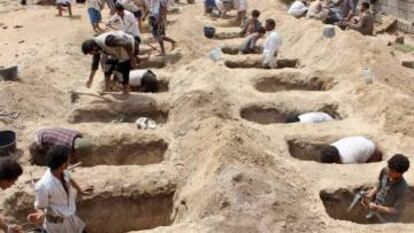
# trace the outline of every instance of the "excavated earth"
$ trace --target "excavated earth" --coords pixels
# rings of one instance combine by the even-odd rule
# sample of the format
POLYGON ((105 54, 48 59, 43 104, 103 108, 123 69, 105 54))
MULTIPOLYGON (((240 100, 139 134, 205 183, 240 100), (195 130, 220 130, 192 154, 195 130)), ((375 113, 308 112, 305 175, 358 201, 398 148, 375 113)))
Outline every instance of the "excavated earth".
MULTIPOLYGON (((286 15, 286 6, 273 0, 249 0, 250 7, 260 9, 263 19, 271 17, 277 20, 277 28, 283 39, 281 58, 285 68, 266 71, 259 66, 260 55, 240 56, 235 52, 243 39, 230 36, 240 30, 231 23, 235 13, 231 11, 229 19, 215 19, 203 15, 203 6, 200 0, 193 4, 179 3, 180 13, 169 16, 168 34, 178 41, 178 47, 163 59, 153 56, 147 63, 164 83, 162 92, 153 94, 132 93, 126 101, 122 99, 119 92, 98 95, 103 78, 100 72, 91 90, 84 88, 92 57, 81 55, 80 43, 93 35, 84 5, 75 5, 73 18, 55 16, 57 10, 52 6, 39 6, 32 4, 22 8, 16 1, 2 0, 0 4, 0 66, 20 65, 20 79, 15 82, 0 82, 0 109, 9 112, 19 112, 17 119, 0 118, 0 127, 15 130, 18 135, 17 146, 20 152, 16 156, 24 166, 24 173, 15 186, 0 193, 1 213, 11 221, 25 225, 27 214, 33 211, 33 182, 40 178, 46 168, 29 165, 28 146, 35 131, 42 127, 57 126, 77 129, 95 142, 92 153, 80 159, 84 164, 73 172, 73 176, 82 186, 91 185, 95 186, 94 194, 78 199, 78 215, 88 223, 88 233, 150 232, 155 233, 212 232, 238 233, 303 232, 347 233, 352 232, 412 232, 414 228, 414 195, 410 195, 401 223, 389 224, 369 224, 362 209, 358 207, 348 214, 346 210, 356 192, 374 185, 378 174, 387 162, 355 165, 326 165, 319 163, 318 153, 322 144, 332 142, 344 136, 363 135, 371 138, 383 148, 386 160, 395 153, 403 153, 413 159, 414 113, 414 71, 402 66, 400 60, 414 54, 403 54, 386 45, 388 36, 364 37, 356 32, 337 30, 336 38, 328 39, 322 36, 323 25, 318 21, 294 18, 286 15), (322 124, 283 124, 288 114, 322 110, 333 115, 336 121, 322 124), (159 126, 154 130, 138 130, 133 121, 141 116, 152 118, 159 126), (206 54, 215 47, 222 47, 225 53, 222 60, 213 63, 206 54), (203 36, 203 26, 215 26, 222 37, 210 40, 203 36), (366 86, 361 75, 362 68, 370 68, 375 76, 374 83, 366 86)), ((413 185, 414 173, 410 170, 405 177, 413 185)), ((104 21, 108 21, 108 10, 103 10, 104 21)), ((144 40, 148 40, 151 34, 143 33, 144 40)))

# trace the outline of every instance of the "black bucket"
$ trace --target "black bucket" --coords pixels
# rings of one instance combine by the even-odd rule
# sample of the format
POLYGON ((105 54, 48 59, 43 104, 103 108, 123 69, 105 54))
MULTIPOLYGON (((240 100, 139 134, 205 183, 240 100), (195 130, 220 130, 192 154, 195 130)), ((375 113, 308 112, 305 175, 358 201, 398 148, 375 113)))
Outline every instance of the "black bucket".
POLYGON ((204 27, 204 33, 205 37, 210 38, 210 39, 214 38, 215 32, 216 32, 215 28, 211 27, 206 27, 208 26, 204 27))
POLYGON ((0 157, 3 157, 12 155, 16 150, 16 136, 15 132, 7 130, 3 131, 0 131, 0 157))

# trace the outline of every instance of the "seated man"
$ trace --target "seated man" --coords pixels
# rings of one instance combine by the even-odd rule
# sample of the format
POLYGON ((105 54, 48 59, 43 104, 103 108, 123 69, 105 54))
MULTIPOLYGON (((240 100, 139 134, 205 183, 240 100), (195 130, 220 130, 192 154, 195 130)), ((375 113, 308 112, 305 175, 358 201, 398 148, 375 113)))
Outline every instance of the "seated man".
POLYGON ((36 212, 28 215, 28 219, 31 223, 38 224, 43 224, 43 229, 49 233, 84 233, 86 224, 76 216, 76 205, 75 200, 77 192, 82 195, 88 195, 93 191, 92 187, 84 190, 82 190, 70 176, 69 172, 66 170, 69 163, 69 156, 71 152, 70 148, 63 146, 55 146, 48 153, 47 164, 49 168, 44 174, 42 178, 35 184, 35 206, 36 212))
POLYGON ((282 42, 281 38, 277 32, 275 31, 276 23, 273 19, 267 19, 265 23, 265 28, 268 33, 268 35, 265 42, 263 47, 262 60, 263 67, 266 69, 274 69, 277 64, 276 62, 277 54, 281 46, 282 42))
POLYGON ((260 11, 256 10, 253 10, 251 14, 251 18, 247 19, 240 34, 243 37, 249 35, 258 31, 261 26, 261 22, 259 20, 260 15, 260 11))
MULTIPOLYGON (((14 185, 18 178, 22 175, 23 171, 22 168, 16 161, 12 160, 5 160, 0 163, 0 188, 1 190, 5 190, 9 188, 14 185)), ((14 225, 12 224, 8 225, 4 223, 2 219, 0 219, 0 227, 4 232, 11 233, 23 233, 23 230, 21 226, 14 225)))
POLYGON ((361 204, 371 211, 378 213, 385 222, 394 222, 398 221, 402 210, 405 205, 405 201, 406 195, 409 190, 407 183, 403 176, 403 175, 409 168, 410 164, 408 158, 401 154, 396 154, 388 160, 388 166, 382 169, 380 173, 378 183, 376 187, 369 191, 365 199, 362 200, 361 204))
POLYGON ((257 32, 254 33, 248 36, 247 36, 245 40, 240 48, 240 52, 243 54, 245 54, 256 53, 260 51, 260 47, 259 47, 256 45, 258 40, 264 36, 266 32, 265 28, 261 27, 260 27, 257 32))
POLYGON ((364 1, 361 5, 360 14, 359 19, 354 17, 350 22, 345 23, 348 28, 351 29, 358 31, 362 34, 365 35, 373 35, 374 31, 374 18, 370 12, 369 11, 369 7, 370 7, 369 3, 365 2, 364 1))
POLYGON ((335 142, 321 150, 321 163, 334 163, 349 164, 362 163, 377 162, 382 160, 382 153, 375 143, 370 140, 366 138, 361 136, 355 137, 346 137, 340 140, 335 142))
POLYGON ((83 138, 81 133, 77 131, 69 129, 63 128, 46 128, 36 132, 34 142, 31 143, 29 149, 31 156, 31 163, 42 166, 46 165, 46 155, 49 150, 54 147, 59 145, 66 146, 71 149, 70 159, 71 163, 76 163, 78 159, 82 154, 87 153, 93 148, 92 143, 87 139, 83 138))
POLYGON ((154 73, 150 70, 132 70, 130 73, 130 87, 131 91, 138 92, 150 93, 154 93, 158 92, 158 82, 156 78, 157 77, 155 73, 154 73))
POLYGON ((309 18, 315 19, 322 20, 324 15, 323 10, 323 5, 321 0, 314 0, 310 5, 307 12, 306 17, 309 18))
POLYGON ((307 123, 319 123, 331 121, 335 120, 328 114, 323 112, 322 112, 308 112, 310 113, 306 113, 298 115, 293 115, 289 116, 286 120, 286 123, 292 123, 296 122, 307 123))
POLYGON ((302 16, 306 15, 307 9, 308 11, 306 0, 296 0, 290 7, 288 11, 288 14, 292 15, 298 18, 302 17, 302 16))

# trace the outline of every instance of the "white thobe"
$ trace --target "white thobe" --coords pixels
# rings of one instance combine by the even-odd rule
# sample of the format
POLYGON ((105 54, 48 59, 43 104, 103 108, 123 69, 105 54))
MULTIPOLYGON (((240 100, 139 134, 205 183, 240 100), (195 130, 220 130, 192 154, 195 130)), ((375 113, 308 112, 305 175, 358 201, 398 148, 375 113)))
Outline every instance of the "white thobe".
POLYGON ((134 14, 126 10, 124 10, 124 15, 123 20, 118 14, 114 14, 109 21, 109 24, 115 28, 115 29, 120 30, 124 32, 133 36, 138 36, 140 35, 140 31, 139 31, 137 19, 135 18, 134 14))
POLYGON ((303 114, 302 114, 297 117, 299 118, 301 123, 320 123, 334 120, 329 114, 322 112, 311 112, 303 114))
POLYGON ((248 5, 247 0, 233 0, 234 8, 238 11, 247 11, 248 5))
POLYGON ((161 1, 159 0, 145 0, 146 5, 148 10, 149 11, 151 16, 159 16, 160 12, 161 1))
POLYGON ((272 31, 267 37, 263 47, 263 51, 262 56, 263 65, 267 65, 271 67, 269 68, 274 68, 275 64, 276 64, 275 53, 278 52, 282 43, 281 37, 279 35, 276 31, 272 31))
POLYGON ((291 5, 288 11, 288 14, 292 15, 296 17, 298 17, 302 16, 306 12, 308 8, 306 6, 301 0, 297 0, 291 5))
POLYGON ((76 216, 76 202, 75 204, 76 191, 72 186, 70 182, 70 175, 66 170, 64 173, 64 179, 68 188, 68 194, 64 188, 62 182, 51 173, 50 169, 48 169, 40 180, 36 183, 35 190, 36 197, 35 204, 35 208, 45 210, 46 215, 49 215, 62 218, 65 220, 61 223, 52 223, 45 220, 44 228, 47 232, 54 233, 82 233, 86 225, 83 221, 76 216))

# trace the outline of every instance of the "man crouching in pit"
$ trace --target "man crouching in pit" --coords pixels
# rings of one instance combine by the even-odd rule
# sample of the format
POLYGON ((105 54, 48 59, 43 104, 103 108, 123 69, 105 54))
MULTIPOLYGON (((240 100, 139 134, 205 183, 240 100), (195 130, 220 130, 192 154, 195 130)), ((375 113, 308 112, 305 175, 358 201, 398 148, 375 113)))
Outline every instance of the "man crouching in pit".
POLYGON ((81 190, 80 188, 70 176, 67 170, 69 156, 71 152, 70 148, 63 146, 55 146, 48 153, 48 160, 47 164, 49 168, 40 180, 36 183, 35 190, 36 199, 35 200, 35 206, 36 212, 28 215, 28 220, 33 223, 38 224, 43 224, 44 233, 86 233, 85 228, 86 224, 76 216, 76 208, 75 199, 77 192, 84 195, 88 195, 92 193, 94 187, 90 187, 85 190, 81 190))
POLYGON ((93 58, 91 70, 88 80, 86 84, 87 88, 91 88, 95 74, 100 62, 101 62, 105 77, 105 91, 110 91, 111 76, 115 71, 121 74, 122 79, 121 82, 123 86, 123 93, 125 97, 128 94, 129 76, 130 71, 137 65, 137 55, 139 51, 139 47, 140 39, 120 31, 116 32, 110 32, 104 33, 92 39, 89 39, 83 42, 82 47, 82 51, 85 55, 88 54, 93 55, 93 58))
MULTIPOLYGON (((402 210, 405 205, 406 198, 409 188, 403 175, 409 168, 410 164, 408 158, 401 154, 397 154, 388 160, 388 166, 382 169, 380 173, 378 183, 376 187, 369 191, 365 199, 362 200, 361 204, 369 210, 378 213, 381 217, 381 221, 384 223, 391 222, 395 222, 399 220, 402 210)), ((380 220, 378 219, 373 219, 373 221, 380 220)), ((366 217, 375 217, 373 216, 368 216, 366 217)))

